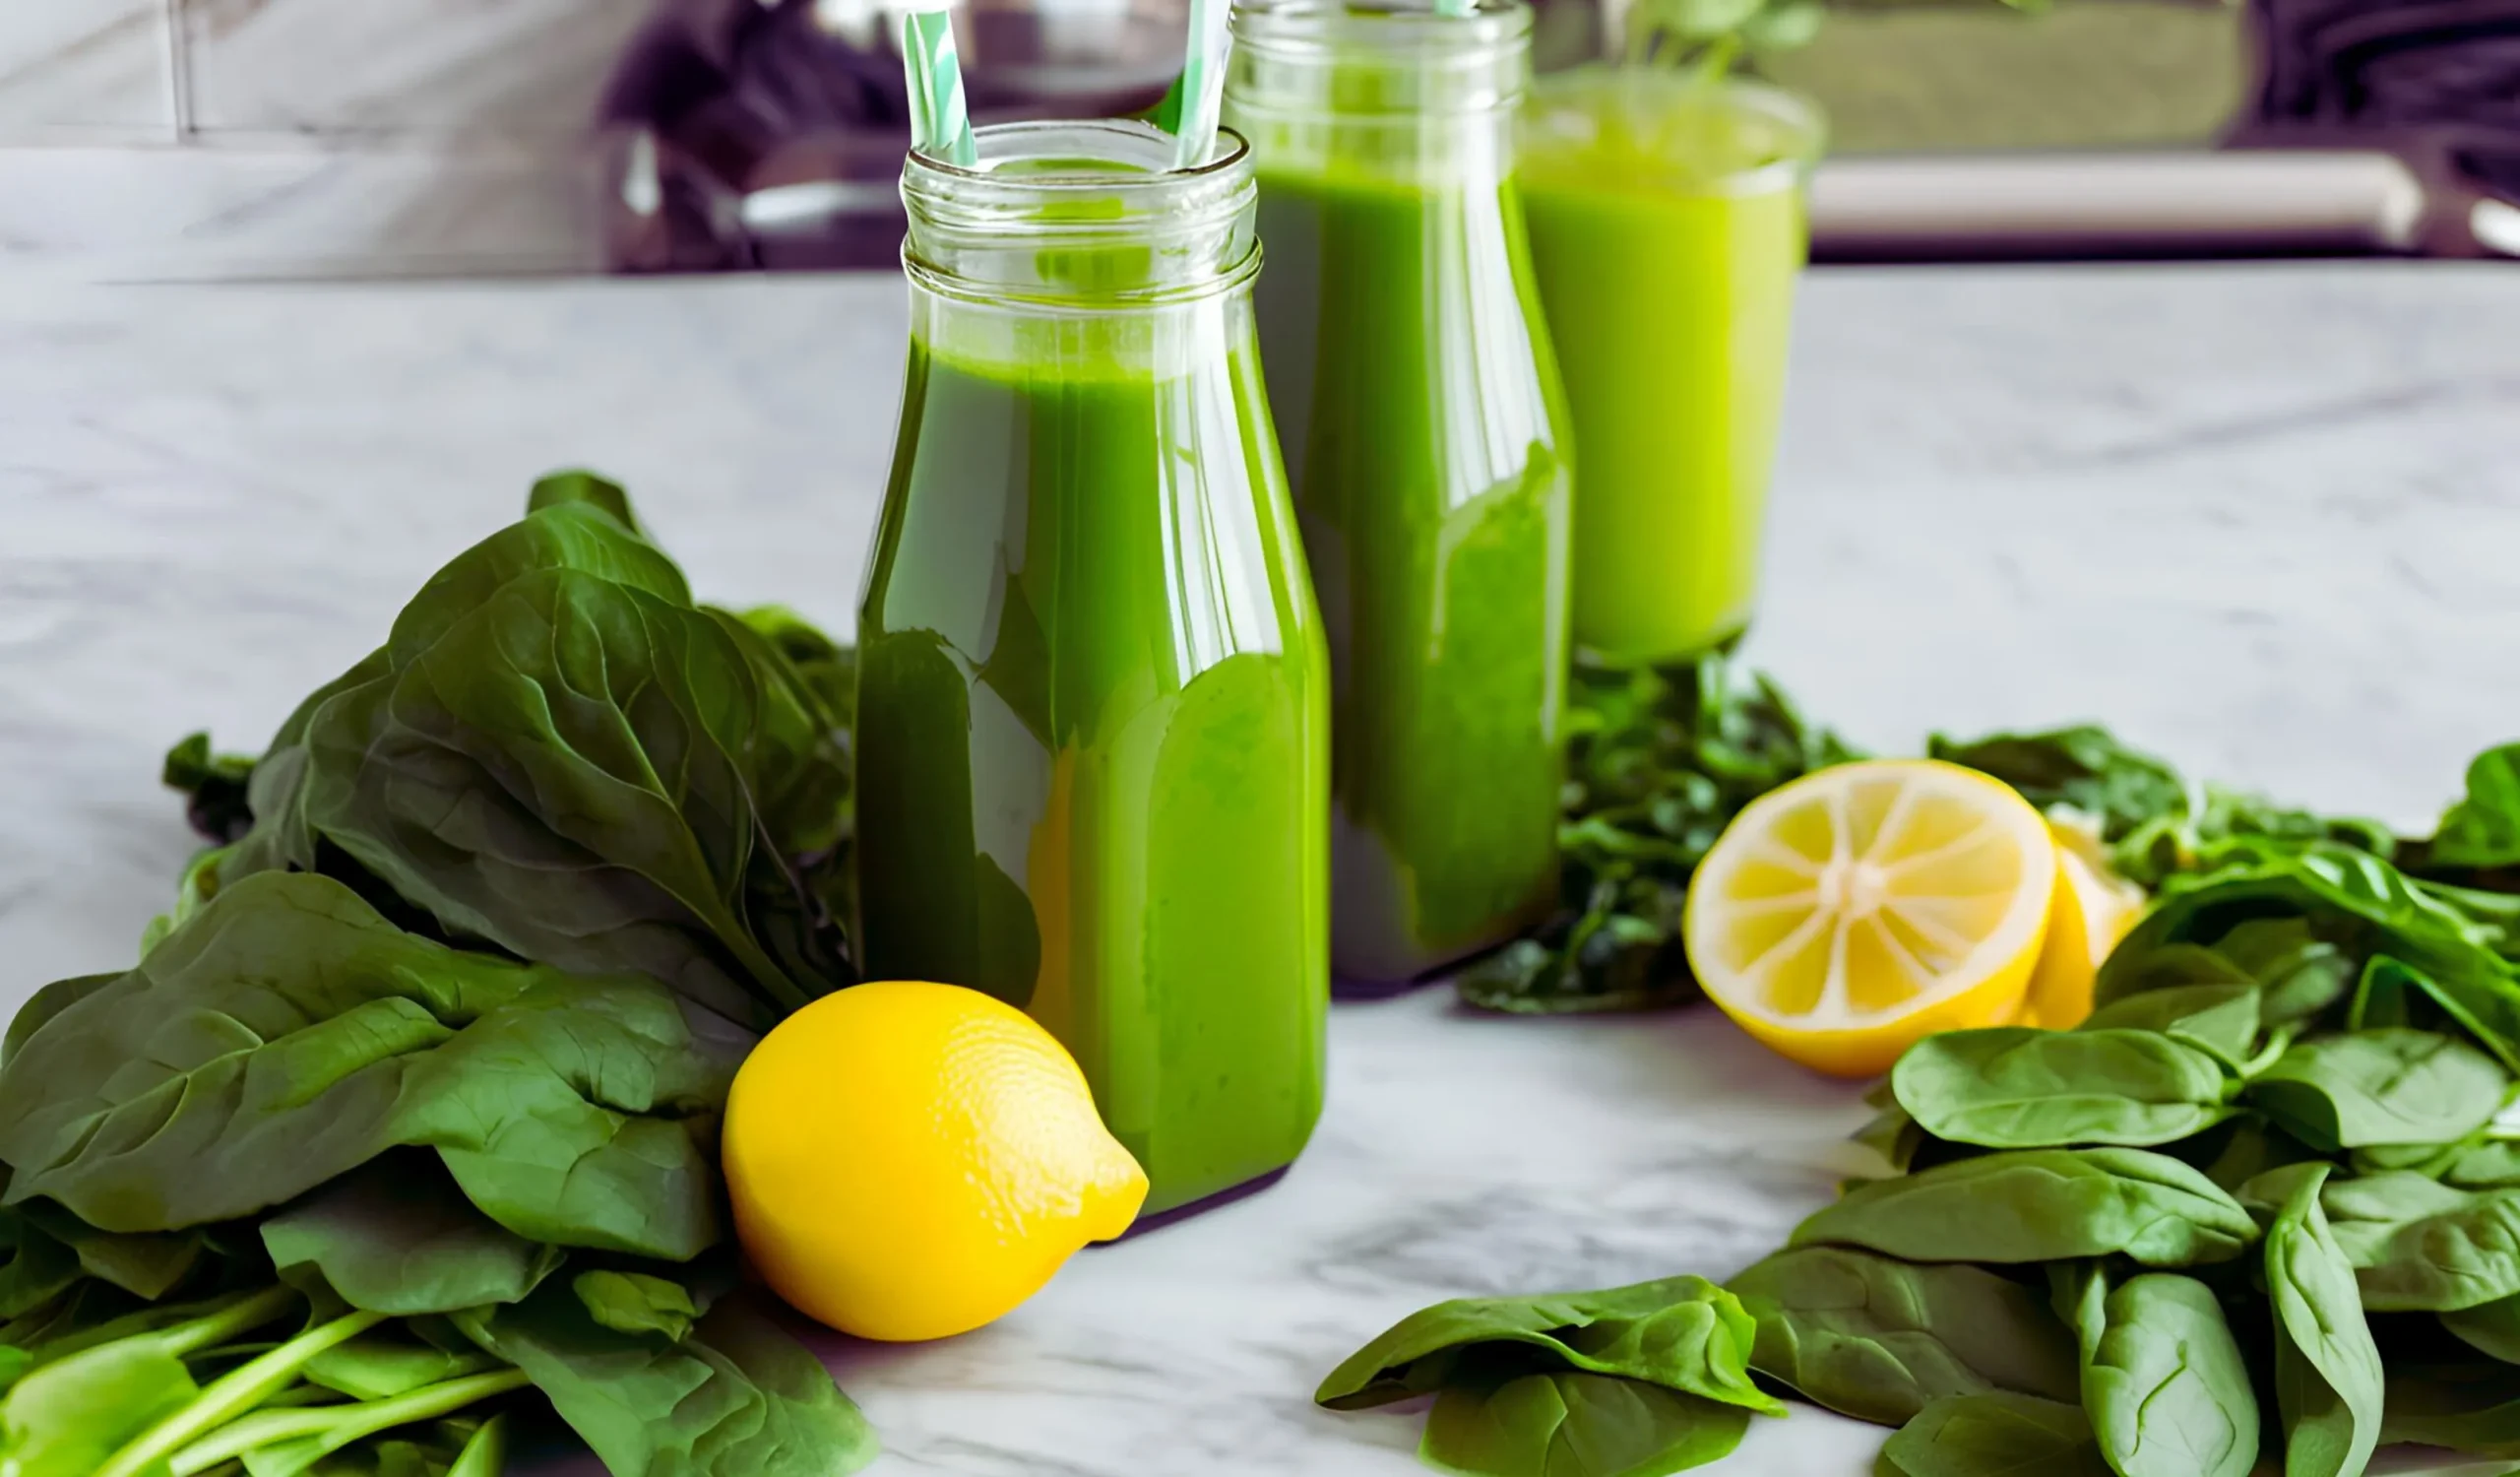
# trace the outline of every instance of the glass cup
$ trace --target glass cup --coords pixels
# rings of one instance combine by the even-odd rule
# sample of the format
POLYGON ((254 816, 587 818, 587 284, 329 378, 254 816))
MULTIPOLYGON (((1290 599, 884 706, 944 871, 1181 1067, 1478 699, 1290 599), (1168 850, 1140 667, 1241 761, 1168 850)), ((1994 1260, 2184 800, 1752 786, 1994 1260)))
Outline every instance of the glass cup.
POLYGON ((1732 645, 1747 628, 1755 603, 1766 499, 1775 455, 1796 281, 1807 253, 1805 187, 1823 136, 1816 110, 1791 93, 1747 81, 1709 79, 1687 70, 1601 64, 1542 78, 1526 109, 1520 157, 1534 266, 1571 408, 1579 462, 1574 513, 1574 640, 1585 657, 1615 665, 1684 661, 1732 645))

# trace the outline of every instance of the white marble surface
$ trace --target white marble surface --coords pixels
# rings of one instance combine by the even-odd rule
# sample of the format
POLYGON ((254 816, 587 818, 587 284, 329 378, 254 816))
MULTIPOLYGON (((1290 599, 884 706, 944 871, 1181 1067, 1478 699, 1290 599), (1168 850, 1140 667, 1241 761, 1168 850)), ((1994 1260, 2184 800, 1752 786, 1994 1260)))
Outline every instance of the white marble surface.
MULTIPOLYGON (((2520 732, 2520 273, 2364 264, 2316 267, 1820 273, 1805 295, 1757 655, 1818 712, 1877 747, 1912 747, 1924 731, 2103 717, 2204 773, 2418 824, 2454 789, 2464 755, 2520 732)), ((205 724, 235 747, 259 743, 298 696, 365 651, 430 568, 514 513, 532 476, 565 462, 612 471, 708 596, 787 602, 845 629, 886 461, 903 323, 892 279, 66 289, 0 279, 0 1004, 46 979, 123 963, 190 845, 154 769, 170 738, 205 724)), ((1827 1195, 1859 1111, 1854 1090, 1785 1066, 1705 1011, 1618 1022, 1470 1019, 1425 995, 1335 1013, 1331 1105, 1313 1149, 1280 1188, 1208 1217, 1081 1257, 1038 1301, 981 1334, 915 1350, 834 1347, 836 1364, 888 1442, 881 1473, 995 1477, 1397 1477, 1412 1470, 1410 1418, 1314 1413, 1304 1397, 1327 1367, 1397 1315, 1448 1294, 1597 1285, 1677 1270, 1729 1273, 1827 1195)), ((1801 1409, 1759 1428, 1728 1471, 1751 1477, 1858 1477, 1878 1433, 1801 1409)))

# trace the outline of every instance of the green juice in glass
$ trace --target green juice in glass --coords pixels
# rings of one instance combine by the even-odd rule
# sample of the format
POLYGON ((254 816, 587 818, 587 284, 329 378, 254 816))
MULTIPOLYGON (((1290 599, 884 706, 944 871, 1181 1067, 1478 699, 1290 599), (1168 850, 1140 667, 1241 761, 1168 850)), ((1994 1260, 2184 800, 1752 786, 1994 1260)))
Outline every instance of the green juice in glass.
POLYGON ((1819 138, 1809 109, 1778 90, 1659 69, 1595 67, 1547 77, 1537 88, 1523 136, 1522 176, 1534 266, 1565 385, 1581 461, 1575 507, 1573 601, 1576 644, 1586 655, 1617 663, 1683 660, 1729 645, 1746 629, 1755 603, 1766 499, 1777 443, 1795 284, 1807 250, 1803 180, 1819 138))
POLYGON ((1342 979, 1372 987, 1410 980, 1503 940, 1555 906, 1571 482, 1555 372, 1539 315, 1511 170, 1510 111, 1520 94, 1529 13, 1500 4, 1468 19, 1297 4, 1239 9, 1228 113, 1260 159, 1260 231, 1269 263, 1257 289, 1268 385, 1330 638, 1334 675, 1334 961, 1342 979))
MULTIPOLYGON (((1007 283, 1000 301, 967 301, 973 284, 918 265, 919 196, 913 198, 913 337, 892 481, 865 588, 860 624, 858 797, 861 936, 868 976, 962 983, 1021 1006, 1060 1038, 1082 1065, 1106 1124, 1151 1175, 1150 1214, 1193 1203, 1283 1170, 1303 1146, 1321 1107, 1327 982, 1327 661, 1250 339, 1247 163, 1240 193, 1243 259, 1189 273, 1157 253, 1057 233, 1035 252, 1059 290, 1007 283), (1209 295, 1152 306, 1127 299, 1151 289, 1209 295)), ((1204 227, 1169 213, 1149 225, 1189 231, 1204 227)), ((1123 125, 1039 125, 1043 134, 1123 125)))

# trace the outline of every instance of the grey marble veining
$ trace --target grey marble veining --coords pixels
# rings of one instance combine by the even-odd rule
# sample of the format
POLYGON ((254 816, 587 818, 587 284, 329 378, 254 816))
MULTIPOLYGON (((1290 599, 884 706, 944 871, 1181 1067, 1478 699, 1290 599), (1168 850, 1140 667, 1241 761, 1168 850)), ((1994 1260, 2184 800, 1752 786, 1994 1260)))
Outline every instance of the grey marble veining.
POLYGON ((123 143, 171 141, 175 125, 169 63, 166 0, 12 0, 0 9, 0 146, 92 139, 123 143))
MULTIPOLYGON (((2454 789, 2466 754, 2520 728, 2520 273, 2361 264, 2304 267, 1822 272, 1804 295, 1756 659, 1863 743, 1909 749, 1924 733, 2102 717, 2203 773, 2419 825, 2454 789)), ((206 725, 231 746, 257 745, 299 696, 363 653, 429 570, 515 512, 533 475, 581 462, 619 476, 706 596, 786 602, 845 630, 888 459, 905 315, 892 278, 80 289, 0 277, 0 1005, 46 979, 124 964, 190 846, 155 767, 169 739, 206 725)), ((1040 1298, 989 1330, 928 1347, 826 1346, 888 1444, 880 1473, 976 1477, 1397 1477, 1415 1470, 1410 1417, 1317 1413, 1305 1397, 1329 1365, 1395 1316, 1440 1297, 1732 1270, 1771 1244, 1850 1167, 1858 1093, 1774 1060, 1707 1010, 1612 1022, 1478 1019, 1428 995, 1334 1012, 1330 1108, 1312 1149, 1281 1188, 1222 1212, 1079 1257, 1040 1298)), ((1858 1477, 1879 1433, 1800 1408, 1716 1471, 1754 1477, 1858 1477)))

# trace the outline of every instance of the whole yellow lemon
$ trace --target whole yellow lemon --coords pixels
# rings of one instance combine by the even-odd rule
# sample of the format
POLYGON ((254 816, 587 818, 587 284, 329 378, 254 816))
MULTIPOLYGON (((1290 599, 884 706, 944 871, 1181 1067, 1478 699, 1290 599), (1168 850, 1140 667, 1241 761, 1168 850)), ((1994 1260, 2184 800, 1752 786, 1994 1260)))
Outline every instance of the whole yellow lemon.
POLYGON ((840 1330, 873 1340, 906 1341, 952 1336, 994 1320, 1033 1296, 1083 1245, 1119 1236, 1134 1220, 1150 1188, 1145 1172, 1101 1121, 1080 1068, 1059 1042, 1026 1014, 980 992, 934 983, 886 982, 865 984, 823 998, 782 1023, 751 1053, 734 1081, 724 1123, 723 1158, 741 1245, 774 1290, 798 1310, 840 1330))

